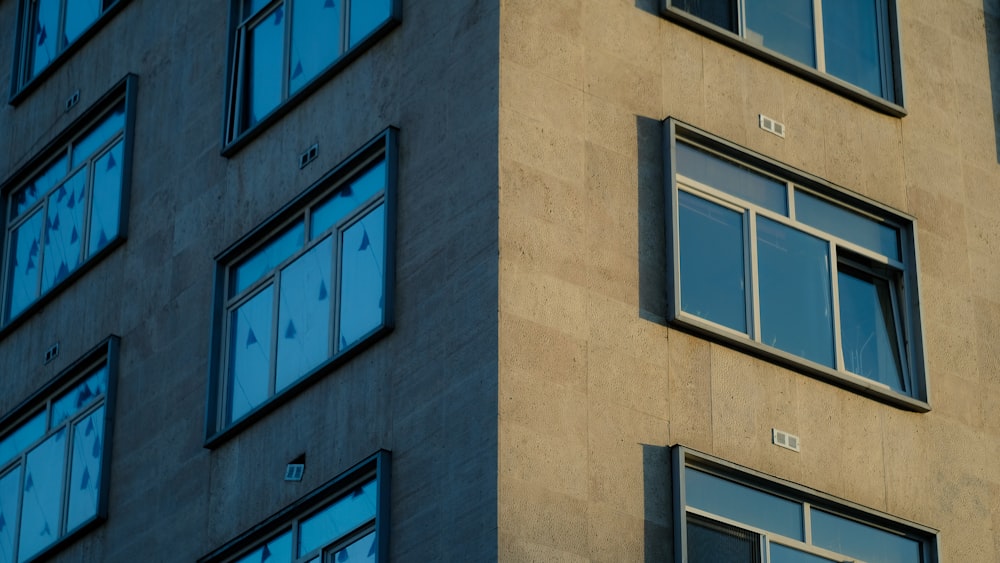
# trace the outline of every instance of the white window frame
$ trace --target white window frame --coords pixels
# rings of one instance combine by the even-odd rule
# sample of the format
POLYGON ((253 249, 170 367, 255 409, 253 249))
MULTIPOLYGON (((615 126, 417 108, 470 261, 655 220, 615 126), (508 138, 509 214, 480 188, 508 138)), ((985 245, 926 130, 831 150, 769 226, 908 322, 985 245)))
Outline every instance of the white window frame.
POLYGON ((916 228, 914 218, 830 183, 746 149, 672 118, 664 122, 664 139, 667 213, 666 220, 668 279, 668 323, 695 332, 904 409, 920 412, 930 411, 917 276, 916 228), (758 265, 754 215, 763 217, 827 241, 829 245, 830 263, 838 266, 831 274, 831 290, 835 367, 826 366, 769 345, 761 339, 758 265), (743 214, 747 252, 745 274, 748 332, 743 333, 681 309, 681 296, 679 195, 683 191, 709 202, 743 214), (845 269, 860 270, 871 276, 889 280, 897 340, 904 379, 904 392, 900 393, 879 382, 848 371, 841 340, 838 275, 845 269), (678 175, 675 145, 680 141, 711 153, 720 158, 768 176, 785 185, 788 215, 782 215, 715 188, 678 175), (898 229, 901 256, 897 259, 885 256, 835 235, 795 220, 795 190, 831 201, 839 207, 874 218, 898 229))

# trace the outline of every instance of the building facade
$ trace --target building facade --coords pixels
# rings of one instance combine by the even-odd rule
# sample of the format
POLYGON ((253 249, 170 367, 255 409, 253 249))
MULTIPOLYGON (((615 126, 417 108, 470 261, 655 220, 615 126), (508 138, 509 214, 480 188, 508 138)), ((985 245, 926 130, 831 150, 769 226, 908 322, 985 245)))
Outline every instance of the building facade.
POLYGON ((0 562, 45 561, 601 561, 986 562, 1000 559, 1000 345, 1000 111, 1000 3, 994 0, 916 1, 598 0, 412 2, 407 0, 86 1, 14 0, 0 3, 0 79, 11 86, 0 116, 0 208, 3 218, 0 338, 0 562))

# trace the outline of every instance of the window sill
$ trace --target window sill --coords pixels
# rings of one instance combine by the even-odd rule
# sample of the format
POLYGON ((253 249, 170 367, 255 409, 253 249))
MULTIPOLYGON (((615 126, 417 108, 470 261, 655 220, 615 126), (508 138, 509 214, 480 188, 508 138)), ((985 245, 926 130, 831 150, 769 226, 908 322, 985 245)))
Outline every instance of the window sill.
MULTIPOLYGON (((776 52, 750 44, 736 34, 693 16, 682 10, 669 6, 664 6, 661 11, 667 19, 787 72, 820 86, 828 90, 874 110, 892 117, 901 118, 908 114, 904 106, 885 99, 845 81, 789 58, 776 52)), ((898 98, 902 99, 902 78, 897 78, 899 93, 898 98)))
POLYGON ((745 337, 724 333, 714 326, 697 318, 682 313, 673 317, 668 323, 670 327, 704 337, 711 341, 774 363, 792 370, 818 379, 889 405, 912 412, 925 413, 932 409, 929 401, 920 399, 899 393, 881 384, 848 372, 842 372, 760 343, 745 337))

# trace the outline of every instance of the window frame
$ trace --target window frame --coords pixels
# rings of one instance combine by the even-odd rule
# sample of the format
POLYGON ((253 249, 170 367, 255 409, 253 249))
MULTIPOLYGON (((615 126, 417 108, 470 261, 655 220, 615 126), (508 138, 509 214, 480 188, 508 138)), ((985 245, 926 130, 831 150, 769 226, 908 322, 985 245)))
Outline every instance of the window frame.
MULTIPOLYGON (((251 528, 246 530, 216 549, 198 559, 197 563, 231 563, 288 530, 292 531, 292 554, 296 553, 298 537, 297 531, 300 523, 351 491, 358 484, 374 479, 377 493, 376 513, 373 523, 367 523, 320 547, 321 561, 325 561, 328 550, 342 546, 344 538, 355 539, 359 532, 371 526, 376 535, 375 545, 376 551, 375 560, 379 563, 389 560, 391 468, 391 452, 381 449, 251 528)), ((293 557, 293 561, 307 561, 307 557, 299 558, 293 557)))
MULTIPOLYGON (((137 76, 129 74, 103 95, 68 126, 55 138, 0 184, 0 257, 3 261, 0 269, 0 340, 27 319, 31 317, 122 244, 127 238, 131 186, 136 104, 137 76), (47 290, 42 290, 36 298, 15 315, 7 320, 9 273, 10 211, 9 206, 11 196, 23 187, 67 151, 68 147, 87 133, 91 127, 110 114, 119 103, 124 105, 124 122, 122 130, 122 172, 118 224, 118 233, 96 252, 82 258, 77 267, 47 290)), ((69 173, 60 182, 70 178, 69 173)), ((88 187, 94 183, 88 178, 88 187)))
POLYGON ((696 519, 738 528, 760 536, 762 559, 766 548, 765 543, 772 542, 771 538, 777 538, 776 543, 790 546, 810 554, 842 561, 845 556, 812 544, 810 514, 814 509, 910 539, 920 544, 921 563, 934 563, 940 561, 937 537, 938 530, 901 518, 789 481, 760 472, 681 445, 671 446, 671 488, 673 495, 673 519, 674 559, 679 563, 688 563, 688 520, 691 515, 696 519), (790 538, 696 508, 688 506, 686 471, 689 467, 694 469, 774 497, 802 505, 805 541, 790 538))
MULTIPOLYGON (((398 187, 398 130, 392 126, 380 133, 302 192, 269 218, 246 234, 216 257, 209 359, 209 380, 205 428, 205 447, 214 448, 235 435, 337 368, 391 332, 394 326, 396 228, 396 194, 398 187), (229 349, 227 345, 230 306, 245 299, 240 296, 263 284, 262 280, 273 275, 273 271, 281 269, 316 246, 318 241, 328 235, 306 238, 299 249, 245 288, 230 296, 230 271, 245 258, 277 238, 297 219, 326 201, 327 197, 352 180, 378 160, 385 162, 386 182, 382 196, 385 218, 385 243, 383 321, 380 326, 340 350, 330 352, 321 362, 284 388, 268 395, 262 402, 231 422, 226 422, 225 392, 229 349)), ((360 208, 368 209, 376 207, 367 202, 352 210, 348 215, 354 217, 360 208)), ((277 358, 270 358, 270 363, 275 363, 277 358)))
MULTIPOLYGON (((107 367, 107 387, 103 401, 104 415, 104 442, 102 446, 99 493, 95 515, 86 520, 28 559, 24 563, 48 558, 90 532, 108 519, 108 512, 111 462, 119 361, 120 337, 111 335, 74 362, 9 412, 0 418, 0 438, 5 438, 9 431, 51 407, 51 403, 64 393, 85 380, 103 365, 107 367)), ((51 430, 46 430, 45 434, 19 454, 17 458, 24 458, 29 450, 51 437, 51 430)), ((74 420, 83 417, 78 412, 61 424, 71 428, 74 420)), ((0 466, 0 473, 4 473, 16 464, 11 459, 0 466)), ((65 490, 60 504, 64 515, 67 509, 68 497, 65 490)), ((101 407, 95 402, 82 411, 91 413, 101 407)), ((63 477, 65 485, 71 478, 71 471, 66 471, 63 477)), ((20 509, 17 516, 20 520, 20 509)))
MULTIPOLYGON (((891 80, 891 97, 884 98, 859 86, 819 69, 820 63, 815 67, 803 63, 769 48, 752 44, 740 33, 736 33, 701 18, 675 5, 677 0, 661 0, 661 14, 668 19, 740 51, 879 112, 899 118, 907 115, 904 92, 904 77, 902 68, 901 29, 897 0, 885 0, 887 12, 885 27, 889 52, 880 51, 880 60, 891 66, 882 73, 882 81, 891 80)), ((744 0, 728 0, 736 3, 736 13, 737 25, 742 31, 745 27, 745 17, 744 0)), ((821 5, 824 0, 813 0, 814 20, 822 21, 821 5)), ((814 44, 822 45, 823 33, 821 28, 813 30, 814 44)))
MULTIPOLYGON (((897 407, 916 412, 930 411, 929 391, 920 305, 915 219, 851 191, 742 147, 672 118, 664 121, 664 140, 667 265, 667 321, 672 326, 704 336, 714 341, 749 353, 897 407), (847 371, 844 360, 840 320, 842 314, 836 282, 831 285, 831 292, 834 368, 763 343, 753 324, 760 318, 758 259, 755 248, 745 258, 745 298, 747 302, 747 332, 743 333, 681 309, 681 296, 679 196, 681 192, 735 211, 753 210, 755 217, 763 217, 830 242, 829 263, 838 266, 829 276, 835 281, 841 271, 862 269, 874 276, 884 275, 878 268, 896 269, 903 293, 892 290, 899 351, 904 363, 903 375, 908 392, 899 392, 878 381, 847 371), (766 175, 785 184, 788 196, 801 192, 832 201, 839 207, 872 217, 898 229, 900 257, 899 262, 859 264, 856 256, 874 255, 878 253, 795 219, 789 214, 781 215, 732 196, 706 185, 712 192, 691 191, 688 187, 682 189, 678 178, 676 144, 680 141, 704 149, 730 162, 766 175)), ((744 248, 756 246, 756 239, 743 241, 744 248)), ((752 228, 744 223, 744 232, 752 228)))
POLYGON ((80 49, 128 4, 132 0, 103 0, 111 3, 76 39, 66 45, 52 60, 49 64, 32 77, 26 77, 31 54, 27 41, 35 35, 29 32, 28 20, 32 11, 29 4, 37 0, 18 0, 14 38, 15 38, 13 63, 11 69, 11 79, 8 103, 15 106, 22 102, 32 92, 80 49))
MULTIPOLYGON (((402 21, 402 0, 390 0, 390 16, 360 41, 352 46, 348 42, 344 52, 295 92, 289 92, 287 87, 289 79, 285 72, 284 61, 288 55, 290 39, 287 34, 283 37, 282 98, 274 108, 245 129, 241 129, 243 106, 244 77, 249 56, 242 45, 246 43, 246 34, 242 29, 253 21, 264 17, 263 13, 272 11, 276 5, 291 0, 268 0, 258 13, 246 18, 246 25, 242 16, 242 5, 245 0, 230 0, 227 30, 228 43, 222 128, 222 156, 230 157, 270 127, 368 50, 372 46, 377 43, 402 21)), ((292 19, 287 12, 284 17, 292 19)), ((346 38, 342 37, 341 42, 346 43, 346 38)), ((350 26, 348 21, 341 26, 350 26)))

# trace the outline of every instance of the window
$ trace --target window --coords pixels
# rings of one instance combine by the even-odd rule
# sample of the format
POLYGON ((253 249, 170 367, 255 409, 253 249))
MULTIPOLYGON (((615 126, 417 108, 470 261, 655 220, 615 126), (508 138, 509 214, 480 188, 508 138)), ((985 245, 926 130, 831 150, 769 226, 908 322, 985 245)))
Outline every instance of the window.
POLYGON ((366 460, 312 492, 302 499, 208 555, 200 559, 198 563, 255 563, 264 562, 331 563, 380 563, 388 560, 389 484, 390 453, 380 451, 366 460))
POLYGON ((42 75, 45 70, 53 66, 70 47, 82 41, 96 28, 95 24, 112 16, 126 0, 20 0, 19 7, 18 46, 12 83, 12 101, 16 101, 24 89, 42 75))
POLYGON ((705 32, 761 58, 813 79, 893 115, 903 115, 895 0, 666 0, 665 14, 680 22, 705 32))
POLYGON ((215 346, 220 347, 218 376, 212 378, 210 431, 229 427, 267 404, 270 400, 326 370, 391 328, 393 253, 394 131, 390 129, 326 176, 285 209, 220 256, 216 293, 223 297, 217 304, 215 346))
POLYGON ((30 561, 84 532, 106 516, 107 489, 114 388, 116 374, 117 340, 112 338, 93 350, 18 408, 0 420, 0 562, 9 563, 30 561))
POLYGON ((6 205, 2 318, 4 326, 24 314, 31 306, 68 281, 86 264, 105 254, 124 234, 130 155, 132 92, 131 79, 126 79, 21 171, 17 173, 2 188, 6 205))
POLYGON ((916 279, 913 220, 887 208, 673 120, 667 120, 670 185, 671 320, 678 325, 708 334, 819 376, 913 410, 927 410, 916 279))
POLYGON ((773 478, 676 445, 673 449, 674 491, 677 509, 675 535, 676 561, 691 563, 738 562, 769 563, 814 563, 856 561, 892 563, 935 563, 938 559, 935 531, 798 485, 773 478))
POLYGON ((399 0, 234 0, 232 10, 234 21, 226 142, 230 144, 268 118, 286 101, 307 90, 313 84, 335 72, 362 50, 375 41, 399 19, 399 0))

